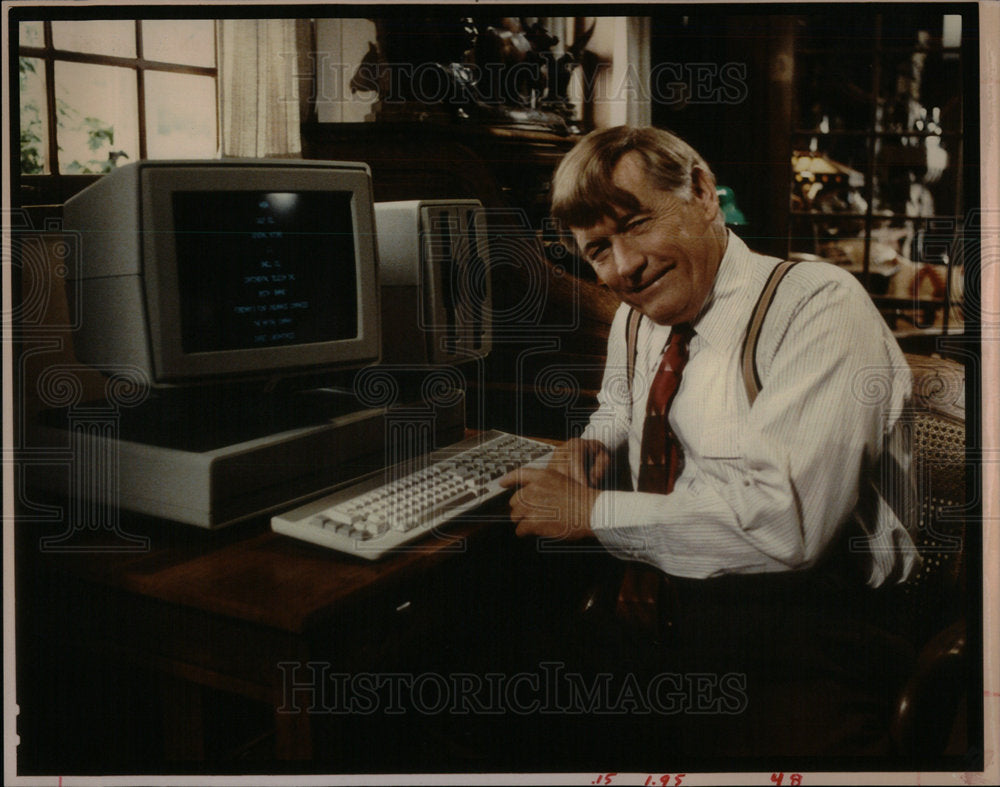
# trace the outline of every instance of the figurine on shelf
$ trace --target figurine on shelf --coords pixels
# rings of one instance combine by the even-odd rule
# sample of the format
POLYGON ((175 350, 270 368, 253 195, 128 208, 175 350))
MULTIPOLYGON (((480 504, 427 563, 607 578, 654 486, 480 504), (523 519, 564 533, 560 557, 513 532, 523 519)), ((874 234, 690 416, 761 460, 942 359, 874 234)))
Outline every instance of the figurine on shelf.
POLYGON ((407 120, 449 122, 472 122, 568 135, 580 131, 573 123, 575 108, 568 98, 568 84, 573 71, 582 62, 597 21, 562 52, 554 50, 560 40, 538 20, 518 17, 443 19, 396 17, 376 20, 378 45, 372 44, 350 83, 352 91, 375 90, 380 98, 374 114, 377 120, 407 120))
POLYGON ((933 216, 936 212, 935 202, 944 176, 949 170, 950 157, 943 140, 944 126, 941 106, 932 105, 936 97, 926 95, 926 82, 932 61, 928 56, 935 43, 927 30, 918 30, 911 52, 896 63, 895 81, 885 103, 877 108, 876 129, 887 133, 884 137, 876 139, 876 159, 880 165, 875 185, 876 207, 911 216, 933 216))

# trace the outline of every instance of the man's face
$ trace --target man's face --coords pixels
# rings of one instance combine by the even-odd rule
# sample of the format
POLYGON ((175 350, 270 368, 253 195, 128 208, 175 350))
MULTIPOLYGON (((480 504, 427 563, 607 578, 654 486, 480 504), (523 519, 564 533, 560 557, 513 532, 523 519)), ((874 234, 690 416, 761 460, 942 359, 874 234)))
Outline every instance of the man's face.
POLYGON ((649 184, 642 156, 632 151, 620 159, 611 175, 614 185, 632 194, 640 206, 637 213, 614 207, 615 216, 605 218, 589 228, 573 228, 573 234, 579 247, 601 280, 625 302, 659 324, 672 325, 693 321, 708 297, 725 247, 725 231, 715 220, 718 214, 718 203, 712 178, 698 169, 693 187, 693 199, 687 202, 649 184))

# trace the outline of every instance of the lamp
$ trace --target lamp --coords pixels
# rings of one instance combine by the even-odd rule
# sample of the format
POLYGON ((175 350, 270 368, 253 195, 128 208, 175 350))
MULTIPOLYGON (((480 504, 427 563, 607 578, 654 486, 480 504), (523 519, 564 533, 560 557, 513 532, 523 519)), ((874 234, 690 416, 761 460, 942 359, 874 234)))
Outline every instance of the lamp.
POLYGON ((743 226, 748 223, 744 215, 737 205, 734 191, 729 186, 717 186, 717 191, 720 207, 722 211, 727 225, 738 226, 743 226))

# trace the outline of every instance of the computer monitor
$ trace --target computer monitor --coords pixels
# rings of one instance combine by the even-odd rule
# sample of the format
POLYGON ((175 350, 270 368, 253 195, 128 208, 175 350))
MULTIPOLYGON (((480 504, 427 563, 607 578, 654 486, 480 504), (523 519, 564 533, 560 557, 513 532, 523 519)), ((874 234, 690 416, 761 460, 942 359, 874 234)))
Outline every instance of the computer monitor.
POLYGON ((492 305, 486 216, 481 202, 472 199, 375 202, 381 285, 382 313, 383 363, 410 365, 457 365, 486 357, 491 348, 492 324, 492 305))
POLYGON ((82 250, 77 269, 68 273, 77 294, 70 307, 78 310, 74 348, 79 361, 100 368, 130 367, 141 370, 154 388, 288 376, 300 373, 360 367, 378 360, 380 354, 378 284, 370 172, 365 164, 290 160, 141 161, 115 170, 65 203, 64 228, 80 233, 82 250))

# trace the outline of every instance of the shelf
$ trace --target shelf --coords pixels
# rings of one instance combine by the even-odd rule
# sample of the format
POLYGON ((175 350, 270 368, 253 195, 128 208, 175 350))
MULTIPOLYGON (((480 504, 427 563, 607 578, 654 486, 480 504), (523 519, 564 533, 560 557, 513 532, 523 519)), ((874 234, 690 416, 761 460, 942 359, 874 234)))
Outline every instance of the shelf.
POLYGON ((837 129, 825 132, 818 130, 812 130, 797 128, 792 130, 792 136, 804 136, 826 138, 927 138, 935 137, 945 139, 962 139, 965 134, 961 131, 944 131, 937 133, 922 131, 880 131, 837 129))
POLYGON ((940 55, 961 56, 962 52, 961 47, 945 47, 931 44, 919 47, 913 44, 894 46, 883 46, 879 44, 875 44, 867 48, 845 52, 844 48, 830 47, 814 47, 804 46, 795 48, 795 55, 820 56, 834 56, 842 58, 848 55, 871 54, 907 55, 917 51, 921 53, 940 55))
MULTIPOLYGON (((956 222, 962 220, 962 216, 943 214, 937 214, 922 216, 912 216, 900 213, 871 212, 872 221, 892 220, 921 222, 938 221, 956 222)), ((807 211, 791 209, 788 214, 793 217, 801 217, 821 219, 848 219, 855 220, 867 218, 868 213, 859 213, 843 212, 827 213, 819 211, 807 211)))

